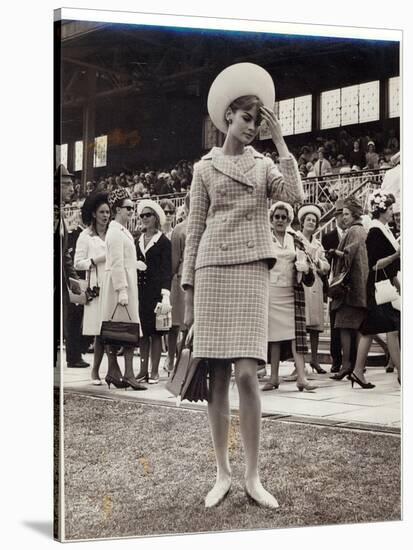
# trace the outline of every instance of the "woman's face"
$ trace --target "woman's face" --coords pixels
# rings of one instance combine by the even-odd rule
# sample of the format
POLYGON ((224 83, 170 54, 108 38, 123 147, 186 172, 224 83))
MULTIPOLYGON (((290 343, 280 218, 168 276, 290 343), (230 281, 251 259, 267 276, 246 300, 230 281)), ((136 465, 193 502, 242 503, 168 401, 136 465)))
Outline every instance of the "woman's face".
POLYGON ((273 228, 276 232, 281 234, 285 232, 289 222, 288 217, 286 210, 280 208, 280 209, 277 208, 274 212, 273 214, 272 221, 273 228))
POLYGON ((314 214, 310 213, 306 215, 305 216, 303 222, 303 230, 311 234, 312 235, 315 231, 317 227, 317 218, 314 214))
POLYGON ((110 217, 110 210, 108 205, 106 204, 101 204, 93 214, 94 219, 95 217, 96 223, 99 227, 100 226, 106 227, 108 225, 110 217))
POLYGON ((165 225, 170 225, 173 223, 175 212, 169 205, 165 206, 164 211, 166 217, 166 221, 165 225))
POLYGON ((349 209, 344 207, 343 210, 343 223, 347 229, 354 221, 356 219, 354 218, 352 213, 349 209))
POLYGON ((147 230, 156 229, 157 220, 156 216, 154 212, 151 208, 147 207, 145 207, 142 211, 140 215, 141 220, 142 224, 142 226, 147 232, 147 230))
POLYGON ((118 214, 122 223, 126 223, 127 222, 131 219, 133 215, 134 207, 133 202, 129 199, 124 199, 123 204, 122 202, 122 207, 118 208, 118 214))
POLYGON ((248 110, 239 109, 234 112, 230 111, 229 118, 231 122, 228 127, 228 133, 234 137, 240 142, 245 145, 250 144, 254 139, 258 131, 259 125, 257 125, 258 111, 257 107, 255 106, 248 110))

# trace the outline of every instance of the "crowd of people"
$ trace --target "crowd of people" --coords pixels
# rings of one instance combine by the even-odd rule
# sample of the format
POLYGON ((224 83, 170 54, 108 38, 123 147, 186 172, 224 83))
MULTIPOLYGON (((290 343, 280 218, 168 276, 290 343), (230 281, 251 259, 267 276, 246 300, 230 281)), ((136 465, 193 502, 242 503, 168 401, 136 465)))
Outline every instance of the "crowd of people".
MULTIPOLYGON (((289 378, 296 381, 298 391, 314 392, 318 388, 308 380, 304 358, 310 341, 312 370, 321 375, 326 372, 318 362, 318 337, 324 329, 324 305, 328 301, 331 330, 332 379, 341 381, 346 377, 365 390, 375 388, 365 377, 366 358, 374 335, 386 333, 389 352, 400 383, 400 307, 399 182, 396 178, 370 196, 369 224, 362 220, 363 208, 354 194, 335 202, 336 228, 319 239, 315 237, 323 212, 317 204, 305 204, 299 165, 285 143, 279 121, 270 107, 274 102, 274 87, 270 75, 259 66, 241 63, 223 70, 211 87, 208 108, 213 124, 227 136, 222 148, 215 147, 193 167, 185 163, 192 180, 180 223, 174 224, 175 209, 172 200, 157 202, 148 197, 138 202, 139 228, 133 236, 127 228, 134 211, 134 188, 114 179, 109 189, 93 189, 82 208, 84 227, 72 249, 74 264, 70 262, 67 230, 63 220, 55 225, 55 233, 61 236, 63 259, 63 304, 67 367, 85 367, 82 357, 71 351, 74 331, 68 313, 74 306, 69 295, 78 296, 82 291, 77 270, 85 274, 87 302, 83 307, 82 334, 95 338, 92 383, 101 385, 100 368, 104 350, 100 335, 102 324, 118 315, 140 325, 140 370, 134 369, 134 345, 105 346, 108 359, 107 386, 145 390, 158 383, 162 336, 168 335, 168 370, 173 368, 178 333, 186 327, 194 326, 193 356, 209 361, 209 392, 208 413, 217 465, 216 483, 205 499, 206 508, 217 506, 227 495, 232 484, 228 450, 230 376, 233 371, 239 392, 240 426, 246 459, 245 490, 248 496, 263 507, 278 508, 278 502, 261 484, 258 471, 258 454, 261 414, 258 369, 270 363, 270 374, 260 390, 272 391, 280 387, 279 362, 293 358, 295 367, 289 378), (277 163, 250 146, 263 119, 267 124, 280 159, 277 163), (249 93, 239 97, 240 81, 249 93), (117 360, 122 353, 124 361, 123 372, 117 360)), ((57 172, 64 200, 74 192, 72 177, 62 165, 57 172)), ((164 183, 175 178, 171 171, 164 183)), ((325 148, 317 160, 324 160, 325 148)))
MULTIPOLYGON (((322 177, 366 170, 387 169, 391 167, 391 158, 399 149, 399 143, 395 132, 392 128, 387 134, 352 136, 345 130, 340 131, 338 139, 330 138, 317 138, 299 147, 293 148, 291 152, 298 162, 299 171, 302 178, 322 177)), ((75 178, 74 183, 74 191, 71 201, 76 202, 81 201, 91 194, 97 192, 109 192, 116 188, 123 187, 128 189, 133 200, 144 198, 156 197, 164 195, 170 196, 187 192, 190 188, 192 182, 194 161, 180 160, 176 164, 156 169, 146 166, 144 170, 135 169, 114 174, 109 174, 87 182, 84 191, 79 180, 75 178)), ((261 152, 272 160, 279 165, 279 155, 275 150, 267 147, 261 152)))

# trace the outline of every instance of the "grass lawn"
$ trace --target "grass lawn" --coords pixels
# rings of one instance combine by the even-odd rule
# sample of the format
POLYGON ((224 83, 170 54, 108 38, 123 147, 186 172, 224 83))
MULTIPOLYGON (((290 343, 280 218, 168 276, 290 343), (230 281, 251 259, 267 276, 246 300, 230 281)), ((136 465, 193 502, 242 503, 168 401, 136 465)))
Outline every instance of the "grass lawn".
POLYGON ((233 472, 233 485, 228 497, 218 508, 206 511, 203 504, 203 497, 214 484, 215 466, 206 413, 166 407, 136 404, 132 402, 99 399, 67 393, 65 397, 65 503, 66 539, 97 538, 264 528, 279 528, 315 525, 396 520, 400 520, 400 437, 392 435, 290 423, 268 419, 263 419, 261 449, 261 475, 263 483, 278 499, 281 508, 277 511, 265 510, 248 502, 243 491, 243 452, 240 438, 238 417, 231 418, 230 455, 233 472))

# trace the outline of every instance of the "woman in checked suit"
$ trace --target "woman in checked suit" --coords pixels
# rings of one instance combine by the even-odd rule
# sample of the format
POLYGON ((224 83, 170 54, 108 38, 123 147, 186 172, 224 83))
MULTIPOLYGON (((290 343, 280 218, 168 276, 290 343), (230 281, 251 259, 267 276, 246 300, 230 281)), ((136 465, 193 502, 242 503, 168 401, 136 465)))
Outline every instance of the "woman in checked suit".
POLYGON ((208 112, 215 126, 227 135, 222 149, 215 147, 195 165, 191 190, 191 208, 188 220, 186 246, 181 284, 185 291, 186 310, 185 325, 194 324, 194 357, 207 358, 210 364, 210 399, 208 413, 217 465, 216 483, 205 499, 205 506, 209 508, 218 505, 229 492, 231 485, 231 473, 228 456, 230 364, 234 361, 236 382, 239 391, 240 427, 246 457, 245 488, 247 495, 260 505, 271 508, 278 508, 277 500, 261 485, 258 468, 261 408, 257 377, 257 364, 266 362, 267 348, 269 285, 269 269, 274 265, 275 257, 268 220, 268 198, 281 199, 294 203, 303 201, 303 191, 296 161, 289 152, 284 140, 279 122, 271 109, 275 99, 274 85, 269 74, 259 66, 246 62, 229 67, 220 73, 211 86, 208 99, 208 112), (249 145, 256 135, 262 119, 267 123, 280 157, 281 173, 270 158, 263 156, 249 145))

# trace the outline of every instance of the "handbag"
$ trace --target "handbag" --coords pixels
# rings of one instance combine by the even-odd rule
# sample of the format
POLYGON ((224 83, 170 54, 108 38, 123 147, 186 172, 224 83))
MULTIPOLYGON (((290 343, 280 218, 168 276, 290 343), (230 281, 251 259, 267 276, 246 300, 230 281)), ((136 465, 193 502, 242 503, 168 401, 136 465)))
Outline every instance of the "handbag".
POLYGON ((87 299, 86 292, 87 286, 88 284, 86 280, 78 279, 80 280, 77 280, 81 288, 81 293, 79 294, 74 294, 68 285, 68 290, 70 303, 78 305, 83 305, 87 304, 87 299))
MULTIPOLYGON (((157 312, 157 309, 155 309, 155 327, 157 331, 169 331, 172 326, 172 315, 170 311, 166 314, 162 314, 157 312)), ((157 306, 161 305, 158 302, 157 306)))
POLYGON ((178 350, 178 355, 172 372, 166 385, 166 389, 177 398, 177 407, 183 399, 193 402, 202 401, 209 401, 209 389, 208 382, 209 366, 206 360, 199 358, 193 358, 192 352, 193 334, 193 327, 188 331, 183 331, 182 335, 181 344, 178 350))
MULTIPOLYGON (((378 271, 376 269, 375 278, 375 296, 376 304, 380 305, 391 302, 395 302, 399 296, 398 292, 394 285, 392 285, 391 281, 387 278, 381 281, 377 281, 378 271)), ((384 274, 387 275, 384 269, 383 270, 384 274)))
POLYGON ((345 270, 333 277, 329 285, 328 291, 328 295, 331 299, 335 299, 343 297, 347 292, 349 287, 348 283, 349 277, 349 270, 345 270))
POLYGON ((117 304, 110 320, 102 322, 100 335, 105 345, 122 346, 139 346, 140 326, 138 322, 132 322, 126 305, 124 306, 129 317, 129 321, 114 321, 113 318, 119 304, 117 304))

